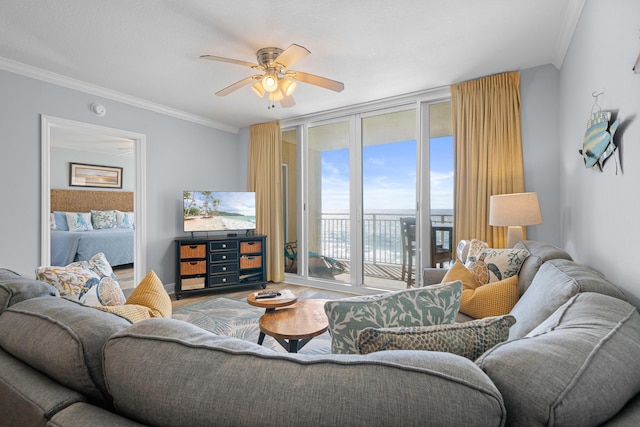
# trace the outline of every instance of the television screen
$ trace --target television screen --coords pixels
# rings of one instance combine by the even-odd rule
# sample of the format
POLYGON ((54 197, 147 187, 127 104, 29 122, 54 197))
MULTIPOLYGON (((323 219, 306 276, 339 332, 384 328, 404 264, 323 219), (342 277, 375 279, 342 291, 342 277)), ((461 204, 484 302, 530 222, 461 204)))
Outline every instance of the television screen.
POLYGON ((241 230, 248 230, 256 228, 255 192, 237 192, 227 191, 223 192, 205 191, 183 191, 183 223, 185 232, 214 231, 241 230))

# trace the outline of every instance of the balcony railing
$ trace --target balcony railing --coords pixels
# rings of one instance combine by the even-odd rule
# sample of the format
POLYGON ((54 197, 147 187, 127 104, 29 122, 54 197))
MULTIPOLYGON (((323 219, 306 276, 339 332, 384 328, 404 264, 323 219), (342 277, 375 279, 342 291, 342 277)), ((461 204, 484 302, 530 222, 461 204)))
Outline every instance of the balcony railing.
MULTIPOLYGON (((402 244, 400 219, 403 215, 379 213, 364 214, 363 223, 363 249, 364 263, 402 265, 402 244)), ((348 214, 324 213, 321 218, 319 226, 320 234, 319 251, 322 255, 341 260, 350 260, 350 222, 348 214)), ((433 225, 453 225, 453 214, 431 214, 431 220, 433 225)), ((442 234, 436 233, 437 244, 449 245, 448 241, 443 242, 442 239, 448 239, 442 234)))

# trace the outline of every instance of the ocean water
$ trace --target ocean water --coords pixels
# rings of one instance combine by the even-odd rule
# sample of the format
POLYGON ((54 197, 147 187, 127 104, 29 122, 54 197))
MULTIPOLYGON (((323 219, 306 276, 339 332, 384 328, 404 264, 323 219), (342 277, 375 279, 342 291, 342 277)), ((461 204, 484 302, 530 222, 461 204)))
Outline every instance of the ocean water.
POLYGON ((256 228, 256 221, 255 216, 221 216, 222 221, 224 226, 226 230, 248 230, 256 228))
MULTIPOLYGON (((365 262, 370 262, 396 264, 402 264, 402 239, 400 223, 400 217, 415 217, 415 211, 409 210, 377 210, 373 212, 365 212, 363 219, 363 246, 365 262)), ((350 221, 347 213, 337 212, 322 214, 319 253, 337 259, 350 259, 350 221)), ((453 220, 453 210, 449 209, 431 210, 431 219, 434 224, 441 223, 451 224, 453 220)), ((449 245, 448 237, 445 233, 443 242, 440 235, 436 236, 438 244, 449 245)))

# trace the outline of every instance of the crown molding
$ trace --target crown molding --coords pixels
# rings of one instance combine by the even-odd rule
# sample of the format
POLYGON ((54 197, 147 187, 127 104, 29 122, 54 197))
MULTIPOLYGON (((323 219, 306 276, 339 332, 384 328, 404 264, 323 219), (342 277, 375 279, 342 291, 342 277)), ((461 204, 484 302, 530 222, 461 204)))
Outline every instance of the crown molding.
POLYGON ((557 69, 561 69, 565 57, 571 42, 574 33, 582 13, 586 0, 569 0, 567 3, 563 19, 562 32, 558 36, 558 42, 556 54, 553 64, 557 69))
POLYGON ((204 117, 185 112, 109 89, 35 67, 24 64, 5 58, 0 57, 0 69, 17 74, 38 80, 112 100, 172 117, 206 126, 227 132, 238 134, 240 129, 204 117))

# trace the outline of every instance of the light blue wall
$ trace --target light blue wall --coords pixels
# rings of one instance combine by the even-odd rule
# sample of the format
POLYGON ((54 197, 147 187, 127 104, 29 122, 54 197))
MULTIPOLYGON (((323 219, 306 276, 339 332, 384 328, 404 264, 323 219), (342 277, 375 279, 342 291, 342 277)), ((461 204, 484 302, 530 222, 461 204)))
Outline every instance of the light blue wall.
POLYGON ((4 71, 0 71, 0 192, 0 267, 9 268, 28 277, 33 277, 35 268, 40 265, 40 157, 40 116, 45 115, 121 129, 146 135, 147 164, 147 269, 156 271, 165 284, 174 283, 175 254, 173 239, 182 235, 181 210, 182 191, 186 189, 205 188, 228 190, 244 190, 246 186, 246 163, 239 158, 238 135, 99 97, 4 71), (107 115, 101 118, 92 114, 88 107, 95 102, 100 102, 107 108, 107 115))
POLYGON ((636 306, 640 306, 640 269, 635 261, 640 237, 640 199, 638 190, 640 181, 640 74, 633 74, 632 68, 640 52, 640 2, 636 0, 587 0, 560 73, 559 98, 560 124, 557 140, 560 151, 560 184, 562 192, 558 209, 561 216, 563 245, 578 262, 589 264, 604 273, 612 282, 621 287, 636 306), (602 109, 618 111, 622 124, 616 135, 620 157, 617 176, 615 160, 610 159, 602 172, 586 169, 578 151, 582 146, 583 139, 594 102, 593 91, 604 92, 598 101, 602 109))

